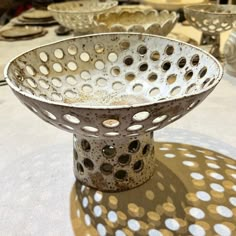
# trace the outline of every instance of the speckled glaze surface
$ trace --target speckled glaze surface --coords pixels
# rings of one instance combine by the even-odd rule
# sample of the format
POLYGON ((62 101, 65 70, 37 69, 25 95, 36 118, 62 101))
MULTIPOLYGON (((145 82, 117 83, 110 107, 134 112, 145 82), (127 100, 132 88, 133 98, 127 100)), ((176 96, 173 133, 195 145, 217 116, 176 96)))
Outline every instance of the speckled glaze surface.
POLYGON ((135 187, 149 179, 153 172, 152 166, 153 146, 151 136, 153 131, 160 129, 185 115, 204 100, 219 82, 222 76, 222 68, 216 59, 200 49, 184 43, 158 36, 133 33, 110 33, 72 38, 34 49, 19 56, 10 62, 5 71, 7 81, 15 94, 28 108, 45 121, 59 128, 74 134, 74 153, 75 175, 81 182, 104 191, 119 191, 135 187), (109 164, 104 167, 103 164, 109 164))
POLYGON ((164 10, 159 13, 155 9, 142 7, 143 9, 140 7, 136 9, 132 7, 128 8, 129 7, 116 7, 114 12, 110 12, 98 15, 96 19, 96 26, 93 30, 98 33, 107 32, 134 32, 154 34, 161 35, 165 36, 172 30, 178 20, 178 14, 175 12, 169 12, 164 10))
POLYGON ((71 1, 67 2, 50 4, 48 7, 48 9, 51 13, 57 22, 66 27, 70 29, 72 29, 77 33, 84 33, 91 32, 94 25, 94 16, 101 13, 105 12, 111 9, 116 6, 118 2, 114 0, 106 1, 90 1, 83 0, 79 1, 71 1))

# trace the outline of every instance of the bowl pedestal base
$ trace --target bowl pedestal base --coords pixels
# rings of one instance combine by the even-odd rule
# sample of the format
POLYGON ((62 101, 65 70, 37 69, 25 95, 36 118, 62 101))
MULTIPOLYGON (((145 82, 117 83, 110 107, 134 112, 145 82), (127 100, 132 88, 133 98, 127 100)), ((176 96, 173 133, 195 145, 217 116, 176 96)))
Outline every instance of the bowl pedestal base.
POLYGON ((130 137, 123 137, 119 138, 115 137, 101 139, 94 137, 80 136, 74 135, 74 173, 76 178, 85 185, 103 191, 121 191, 134 188, 144 183, 149 179, 150 179, 154 172, 155 163, 154 154, 154 143, 151 132, 140 136, 130 137))

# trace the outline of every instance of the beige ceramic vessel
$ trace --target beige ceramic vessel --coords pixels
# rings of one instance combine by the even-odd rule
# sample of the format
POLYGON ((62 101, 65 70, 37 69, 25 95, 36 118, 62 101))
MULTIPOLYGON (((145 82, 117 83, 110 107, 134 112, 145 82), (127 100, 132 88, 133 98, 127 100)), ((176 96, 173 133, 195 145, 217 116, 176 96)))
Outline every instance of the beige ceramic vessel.
POLYGON ((5 69, 5 77, 10 87, 21 102, 43 120, 61 129, 74 134, 74 172, 77 179, 85 185, 105 191, 118 191, 130 189, 142 184, 153 175, 155 166, 153 132, 179 119, 189 112, 202 102, 213 90, 222 77, 222 69, 217 60, 207 53, 196 47, 177 41, 158 36, 134 33, 111 33, 107 34, 91 35, 73 38, 36 48, 21 55, 11 61, 5 69))

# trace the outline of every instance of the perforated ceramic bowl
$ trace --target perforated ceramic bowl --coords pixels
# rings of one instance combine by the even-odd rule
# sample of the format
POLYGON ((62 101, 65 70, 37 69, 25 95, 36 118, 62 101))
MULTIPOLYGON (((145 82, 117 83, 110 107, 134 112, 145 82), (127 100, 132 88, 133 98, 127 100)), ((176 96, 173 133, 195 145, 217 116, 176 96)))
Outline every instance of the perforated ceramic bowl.
POLYGON ((205 4, 202 4, 198 5, 186 6, 184 9, 185 16, 191 25, 205 33, 205 34, 212 35, 218 34, 224 31, 230 30, 233 26, 233 23, 236 19, 236 6, 232 5, 217 5, 211 4, 213 5, 205 4))
POLYGON ((116 7, 116 12, 110 12, 99 15, 96 19, 96 26, 93 31, 100 33, 105 32, 134 32, 154 34, 166 36, 172 30, 178 20, 179 16, 176 12, 169 12, 164 10, 159 13, 155 9, 149 8, 143 8, 123 7, 116 7))
POLYGON ((75 33, 84 33, 91 32, 94 25, 94 16, 101 13, 105 12, 114 7, 118 4, 118 2, 114 0, 106 0, 102 1, 102 0, 89 1, 83 0, 79 0, 81 1, 71 1, 67 2, 50 4, 48 7, 49 12, 50 11, 57 22, 66 27, 75 31, 75 33))
POLYGON ((197 106, 215 88, 222 76, 222 69, 219 63, 210 55, 200 49, 184 43, 158 36, 150 35, 123 33, 110 33, 73 38, 36 48, 19 56, 10 62, 5 71, 6 80, 15 94, 28 108, 45 121, 59 128, 74 134, 74 171, 78 180, 87 185, 106 191, 117 191, 133 188, 148 180, 154 172, 154 147, 152 137, 152 131, 162 128, 180 118, 197 106))

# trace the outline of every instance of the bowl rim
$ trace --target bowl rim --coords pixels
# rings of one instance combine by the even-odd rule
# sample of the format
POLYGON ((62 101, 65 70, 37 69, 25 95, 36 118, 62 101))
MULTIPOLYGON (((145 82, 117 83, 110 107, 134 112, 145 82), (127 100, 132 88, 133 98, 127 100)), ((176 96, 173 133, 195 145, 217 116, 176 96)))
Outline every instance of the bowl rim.
MULTIPOLYGON (((155 12, 155 16, 156 18, 152 20, 147 27, 144 27, 146 31, 150 25, 157 24, 162 28, 169 22, 170 22, 174 25, 176 24, 180 16, 179 13, 172 11, 165 10, 159 11, 159 12, 152 8, 146 9, 143 11, 138 10, 136 11, 130 12, 121 8, 119 11, 115 12, 109 12, 98 15, 97 19, 95 20, 98 25, 98 26, 103 25, 104 25, 109 29, 111 29, 111 24, 109 24, 109 18, 111 14, 113 14, 117 16, 122 18, 122 14, 128 12, 128 14, 133 15, 138 13, 141 12, 145 18, 150 12, 155 12), (160 20, 162 16, 161 14, 166 14, 170 17, 160 22, 160 20), (104 17, 105 19, 106 20, 102 20, 101 17, 104 17)), ((114 26, 114 25, 123 27, 127 29, 134 25, 143 25, 145 24, 138 23, 134 23, 130 25, 121 24, 119 20, 118 23, 112 25, 114 26)), ((117 8, 119 7, 121 6, 117 6, 117 8)))
MULTIPOLYGON (((84 11, 72 10, 61 10, 59 9, 57 10, 54 8, 55 6, 68 5, 71 3, 76 3, 78 4, 82 2, 87 4, 88 3, 89 5, 89 2, 85 0, 81 0, 79 1, 72 1, 56 3, 49 4, 47 7, 47 10, 53 13, 59 14, 63 13, 62 14, 66 13, 67 14, 84 14, 99 13, 103 12, 107 10, 109 10, 117 6, 118 5, 118 1, 114 0, 111 0, 109 1, 111 5, 108 7, 104 9, 94 10, 93 9, 84 11)), ((102 3, 104 2, 99 2, 98 0, 98 3, 102 3)))
POLYGON ((195 5, 188 5, 184 6, 184 12, 187 11, 196 12, 194 13, 201 14, 209 14, 217 16, 218 15, 223 16, 230 15, 234 16, 235 15, 236 17, 236 5, 228 4, 219 4, 221 5, 213 4, 197 4, 195 5), (219 7, 221 6, 229 8, 232 7, 234 8, 235 12, 229 13, 223 12, 219 12, 203 11, 198 11, 201 9, 196 9, 196 7, 205 7, 208 6, 219 6, 219 7))
POLYGON ((82 35, 83 36, 72 37, 39 46, 26 51, 16 56, 9 61, 4 68, 4 78, 12 90, 30 99, 36 100, 44 103, 53 105, 62 106, 70 108, 93 109, 97 110, 101 109, 107 109, 112 110, 119 109, 136 108, 155 105, 158 104, 164 104, 164 103, 183 99, 196 96, 204 93, 205 92, 209 91, 215 87, 219 83, 223 76, 224 72, 223 67, 217 59, 209 53, 202 49, 196 46, 183 42, 179 40, 173 39, 163 36, 149 34, 143 33, 116 32, 114 33, 109 33, 82 35), (80 38, 93 37, 97 37, 102 35, 104 36, 109 35, 134 35, 144 37, 151 37, 158 38, 166 40, 171 41, 177 44, 187 45, 189 47, 194 48, 204 54, 211 58, 217 65, 219 70, 218 74, 217 79, 214 83, 207 87, 193 94, 185 94, 179 97, 170 98, 163 100, 159 100, 152 102, 140 103, 129 105, 93 105, 80 103, 73 103, 57 102, 44 99, 38 96, 27 93, 23 91, 12 82, 8 75, 9 67, 13 64, 15 60, 21 56, 34 50, 38 49, 58 43, 66 41, 75 40, 80 38))

